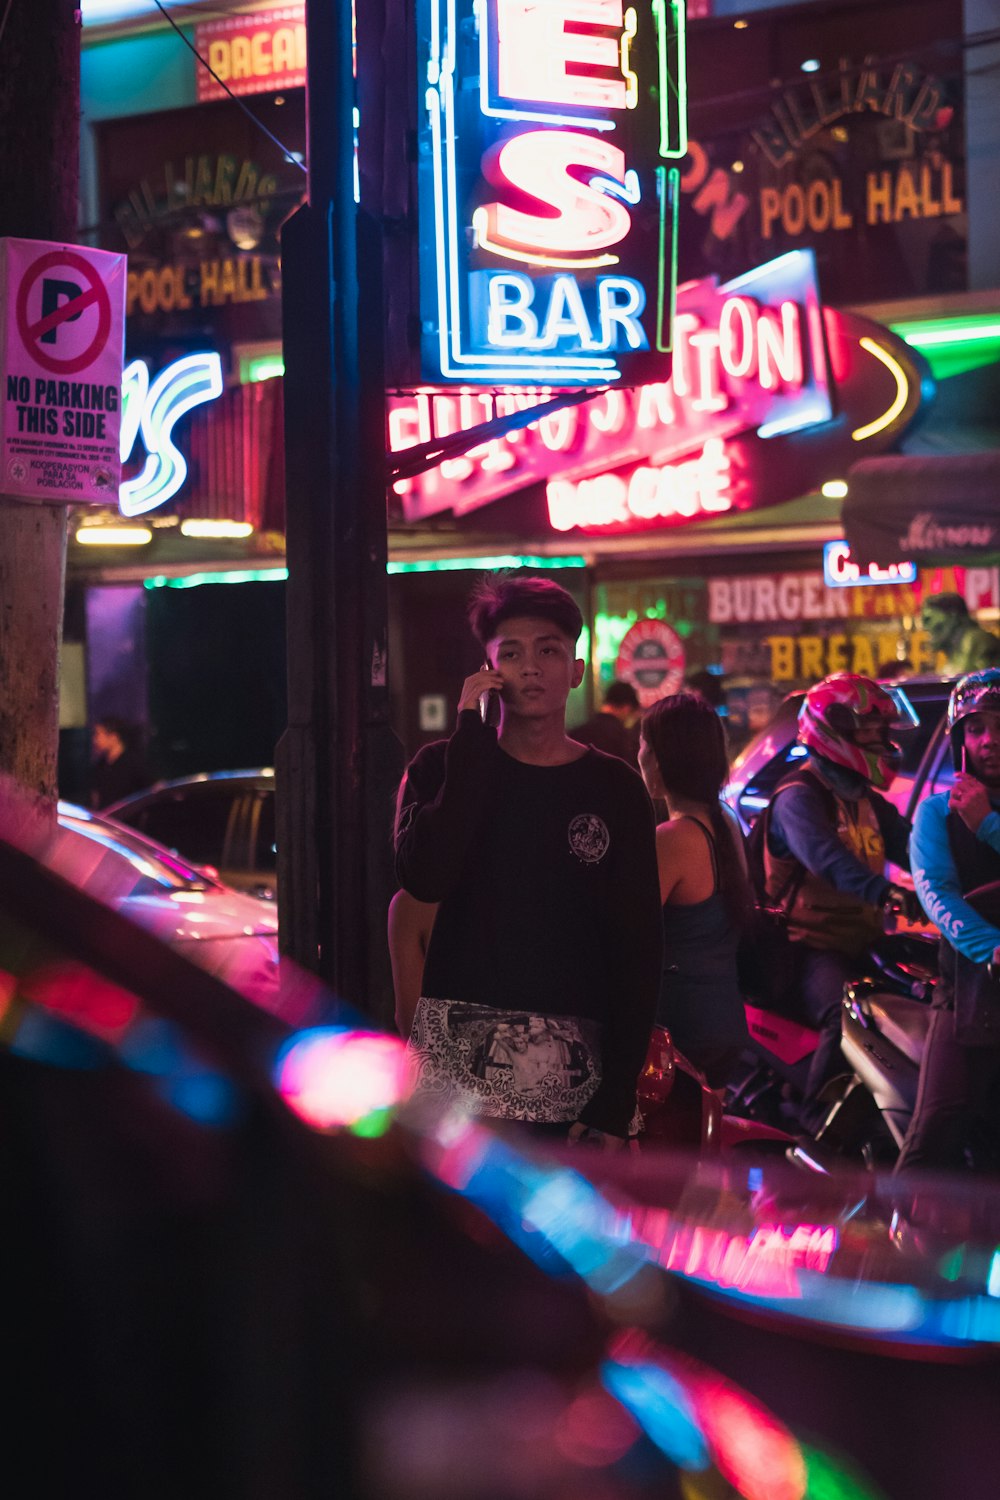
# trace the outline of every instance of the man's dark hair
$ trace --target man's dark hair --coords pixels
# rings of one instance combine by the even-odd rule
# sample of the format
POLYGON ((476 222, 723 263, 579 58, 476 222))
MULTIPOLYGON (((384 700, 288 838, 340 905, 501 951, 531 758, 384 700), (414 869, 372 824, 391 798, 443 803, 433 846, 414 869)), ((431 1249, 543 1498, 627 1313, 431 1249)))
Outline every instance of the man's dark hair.
POLYGON ((476 587, 469 598, 468 617, 473 632, 483 649, 496 636, 503 621, 510 618, 530 616, 547 620, 575 644, 583 628, 581 611, 569 593, 559 585, 547 579, 515 577, 503 574, 486 576, 476 587))
POLYGON ((609 685, 604 694, 604 704, 612 708, 623 707, 638 709, 640 705, 637 693, 633 685, 622 681, 614 681, 609 685))

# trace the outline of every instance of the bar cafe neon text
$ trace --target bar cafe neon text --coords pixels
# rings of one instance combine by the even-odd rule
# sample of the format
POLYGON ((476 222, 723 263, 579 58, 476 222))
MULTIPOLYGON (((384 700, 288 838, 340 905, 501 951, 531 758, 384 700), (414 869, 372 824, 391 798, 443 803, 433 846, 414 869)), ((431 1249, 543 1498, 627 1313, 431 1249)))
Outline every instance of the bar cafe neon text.
POLYGON ((687 148, 684 94, 684 6, 681 0, 491 0, 423 0, 419 13, 418 54, 424 100, 420 145, 422 371, 425 379, 478 384, 581 386, 667 378, 672 337, 678 172, 670 163, 684 156, 687 148))

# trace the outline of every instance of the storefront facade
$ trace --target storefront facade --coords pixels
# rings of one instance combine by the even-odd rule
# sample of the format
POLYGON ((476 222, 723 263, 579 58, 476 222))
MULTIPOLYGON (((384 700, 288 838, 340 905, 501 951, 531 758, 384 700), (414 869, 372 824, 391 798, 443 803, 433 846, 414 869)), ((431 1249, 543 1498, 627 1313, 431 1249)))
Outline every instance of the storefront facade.
MULTIPOLYGON (((940 366, 942 349, 960 359, 1000 311, 1000 295, 969 292, 965 85, 961 51, 939 45, 962 37, 960 4, 845 4, 832 9, 747 7, 742 19, 720 7, 688 26, 690 149, 679 165, 679 291, 673 379, 614 391, 396 482, 389 500, 393 716, 408 751, 446 729, 459 675, 478 664, 457 620, 475 569, 505 563, 545 570, 577 594, 589 626, 584 645, 592 668, 571 714, 582 719, 606 683, 627 667, 667 683, 706 673, 722 684, 735 736, 760 722, 778 694, 838 668, 889 672, 933 669, 917 621, 923 591, 967 583, 960 570, 872 577, 868 559, 824 558, 824 546, 842 540, 841 501, 852 465, 869 455, 934 447, 936 410, 950 412, 948 380, 989 385, 992 366, 940 366), (658 622, 637 659, 627 634, 645 620, 658 622), (772 88, 776 57, 784 87, 772 88)), ((73 543, 69 570, 85 597, 67 618, 86 622, 91 590, 130 589, 159 634, 185 586, 224 592, 238 636, 255 589, 281 591, 284 564, 279 225, 301 194, 304 136, 299 14, 295 6, 206 19, 188 32, 288 150, 251 128, 231 101, 211 98, 194 62, 167 33, 95 34, 84 65, 91 70, 92 147, 85 174, 102 243, 130 252, 128 356, 146 367, 134 375, 135 442, 127 460, 124 512, 150 535, 142 549, 73 543), (160 59, 161 88, 129 96, 126 54, 160 59), (196 380, 198 401, 168 396, 173 381, 196 380), (244 577, 250 592, 209 581, 244 577), (156 424, 151 393, 164 394, 156 424)), ((422 388, 389 395, 386 447, 395 453, 545 398, 547 391, 422 388)), ((89 663, 90 709, 162 721, 165 701, 141 700, 140 673, 117 673, 89 663)), ((202 769, 192 744, 163 769, 202 769)), ((281 673, 280 655, 255 645, 263 670, 281 673)), ((187 595, 185 632, 205 635, 187 595)))

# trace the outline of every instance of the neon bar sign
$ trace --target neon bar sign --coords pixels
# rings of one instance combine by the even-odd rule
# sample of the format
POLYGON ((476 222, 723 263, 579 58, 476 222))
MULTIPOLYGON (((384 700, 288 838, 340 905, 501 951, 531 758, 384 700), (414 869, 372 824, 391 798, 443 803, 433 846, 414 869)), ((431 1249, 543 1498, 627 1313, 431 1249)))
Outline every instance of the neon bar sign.
POLYGON ((896 584, 900 583, 911 584, 917 581, 917 567, 911 560, 895 563, 883 567, 871 562, 864 568, 854 560, 847 542, 838 540, 823 544, 823 565, 824 581, 828 587, 835 588, 896 584))
POLYGON ((165 368, 151 381, 148 367, 142 360, 132 360, 123 372, 120 454, 123 463, 127 461, 138 437, 146 451, 146 459, 138 475, 122 482, 119 492, 119 509, 124 516, 138 516, 162 505, 180 490, 187 476, 187 463, 171 437, 178 420, 196 406, 219 397, 224 390, 220 354, 205 352, 182 357, 165 368))
MULTIPOLYGON (((672 378, 631 389, 611 389, 585 404, 546 415, 537 423, 450 459, 420 478, 396 482, 409 521, 448 507, 461 514, 524 485, 548 479, 549 520, 555 530, 680 519, 729 510, 734 502, 734 477, 726 440, 749 430, 764 438, 808 428, 832 417, 831 376, 812 253, 796 250, 721 287, 713 277, 687 284, 678 292, 672 378)), ((548 392, 513 390, 496 394, 424 392, 390 403, 389 444, 395 450, 433 439, 545 399, 548 392)))
POLYGON ((425 379, 473 384, 580 386, 666 378, 671 344, 679 170, 669 164, 686 154, 683 0, 435 0, 422 0, 418 13, 418 51, 425 108, 420 140, 422 362, 425 379))

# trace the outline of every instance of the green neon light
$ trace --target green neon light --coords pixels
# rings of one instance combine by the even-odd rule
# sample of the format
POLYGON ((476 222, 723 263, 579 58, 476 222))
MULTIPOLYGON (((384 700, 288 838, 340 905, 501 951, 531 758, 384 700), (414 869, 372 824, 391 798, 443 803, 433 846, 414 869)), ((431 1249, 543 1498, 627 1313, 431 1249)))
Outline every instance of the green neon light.
POLYGON ((680 173, 678 168, 657 167, 656 172, 660 211, 656 339, 658 351, 669 352, 673 344, 673 327, 676 303, 679 199, 680 195, 680 173), (669 233, 669 247, 666 241, 669 233))
POLYGON ((201 572, 178 577, 170 577, 163 575, 156 575, 144 580, 144 587, 148 589, 165 587, 183 589, 196 587, 206 584, 230 584, 254 582, 285 581, 288 576, 288 568, 272 568, 251 570, 233 570, 213 572, 201 572))
POLYGON ((660 135, 659 155, 664 158, 683 158, 688 151, 687 119, 686 42, 686 0, 653 0, 652 8, 657 35, 658 57, 660 135))
MULTIPOLYGON (((533 557, 510 554, 487 557, 462 557, 387 563, 387 574, 481 569, 490 571, 526 567, 549 570, 586 567, 585 558, 577 556, 533 557)), ((201 572, 175 577, 154 575, 144 580, 144 588, 191 588, 209 584, 284 581, 289 577, 287 567, 201 572)))
MULTIPOLYGON (((594 618, 594 636, 593 659, 595 667, 595 676, 599 677, 601 665, 610 664, 612 670, 619 654, 622 642, 630 629, 641 619, 668 619, 667 601, 662 598, 644 608, 641 614, 632 609, 623 614, 614 614, 603 611, 596 612, 594 618)), ((688 621, 671 618, 670 623, 682 639, 686 639, 692 632, 692 624, 688 621)))
POLYGON ((994 314, 951 319, 936 319, 898 323, 890 325, 891 329, 908 343, 921 348, 934 345, 977 342, 984 339, 994 340, 1000 337, 1000 319, 994 314))
POLYGON ((479 569, 491 571, 504 569, 529 567, 548 570, 562 568, 581 568, 586 566, 585 558, 576 556, 539 557, 519 555, 499 555, 483 557, 451 557, 433 560, 391 561, 386 565, 388 574, 417 573, 479 569))
POLYGON ((283 376, 285 372, 284 360, 279 356, 259 356, 241 360, 240 371, 242 383, 257 383, 270 379, 283 376))
POLYGON ((936 379, 944 379, 1000 361, 1000 321, 996 314, 981 314, 959 318, 901 322, 890 325, 893 332, 922 353, 927 360, 936 379))

